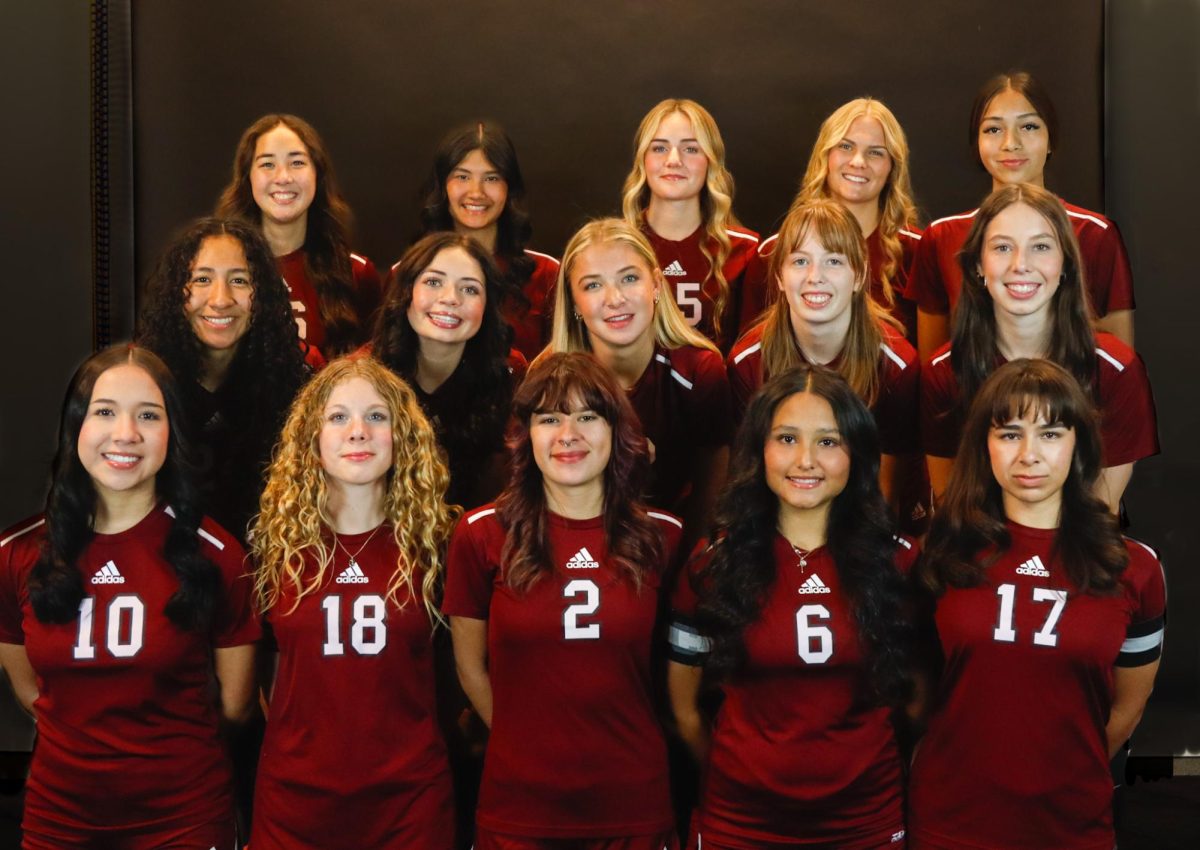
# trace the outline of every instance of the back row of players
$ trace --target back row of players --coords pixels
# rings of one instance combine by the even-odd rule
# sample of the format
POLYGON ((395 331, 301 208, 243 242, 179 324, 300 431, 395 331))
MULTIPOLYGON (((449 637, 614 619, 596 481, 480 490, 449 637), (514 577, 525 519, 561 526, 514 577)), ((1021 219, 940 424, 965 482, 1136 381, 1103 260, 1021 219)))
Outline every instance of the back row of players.
MULTIPOLYGON (((425 214, 431 230, 395 266, 365 355, 324 366, 317 339, 329 355, 354 350, 366 337, 379 282, 338 231, 345 214, 315 132, 294 118, 268 115, 245 134, 219 217, 195 224, 168 250, 145 295, 138 348, 112 350, 87 363, 71 385, 47 515, 0 537, 0 658, 41 729, 26 813, 26 846, 206 847, 229 842, 229 785, 215 741, 216 711, 202 696, 212 657, 229 720, 247 712, 260 610, 279 656, 256 802, 254 847, 451 847, 451 804, 444 746, 435 730, 429 624, 437 621, 444 548, 459 504, 474 506, 454 532, 443 610, 451 617, 459 680, 479 716, 491 726, 476 847, 656 847, 673 842, 663 732, 655 718, 651 656, 658 599, 672 594, 670 689, 679 734, 709 768, 690 840, 708 847, 903 846, 905 829, 895 717, 902 706, 932 718, 910 788, 913 846, 1112 846, 1105 761, 1136 724, 1157 667, 1164 590, 1153 553, 1120 538, 1111 515, 1133 461, 1157 451, 1152 406, 1140 359, 1115 338, 1093 332, 1084 228, 1039 183, 1053 114, 1035 82, 1020 74, 993 82, 974 120, 985 165, 992 135, 1004 169, 1037 163, 1036 180, 998 187, 968 221, 952 347, 928 360, 920 405, 917 357, 892 311, 903 309, 901 233, 910 219, 902 132, 881 103, 855 100, 826 121, 813 159, 820 176, 767 245, 729 225, 729 181, 712 117, 687 100, 661 103, 644 121, 625 199, 629 219, 591 222, 570 240, 554 286, 551 260, 524 252, 519 172, 508 140, 480 124, 444 148, 425 214), (936 620, 923 620, 904 580, 917 548, 891 537, 890 515, 912 523, 925 509, 918 415, 939 492, 963 441, 919 578, 936 600, 936 620), (207 510, 240 537, 257 512, 253 599, 235 538, 199 518, 207 510), (697 704, 705 668, 727 698, 713 731, 697 704), (200 425, 206 493, 188 473, 186 424, 200 425), (677 581, 670 566, 704 533, 714 540, 677 581), (122 767, 131 744, 160 765, 133 780, 122 767), (510 346, 510 324, 533 353, 550 338, 524 384, 525 358, 510 346), (147 712, 179 738, 170 748, 144 738, 147 712), (921 705, 934 662, 946 666, 929 706, 921 705), (919 639, 921 622, 936 622, 941 652, 919 639), (687 245, 711 270, 692 283, 687 245), (261 470, 279 437, 265 492, 261 470), (723 488, 736 421, 732 480, 723 488), (117 788, 128 806, 102 808, 117 788), (381 758, 378 741, 402 739, 381 758)), ((921 336, 938 325, 919 299, 921 336)))

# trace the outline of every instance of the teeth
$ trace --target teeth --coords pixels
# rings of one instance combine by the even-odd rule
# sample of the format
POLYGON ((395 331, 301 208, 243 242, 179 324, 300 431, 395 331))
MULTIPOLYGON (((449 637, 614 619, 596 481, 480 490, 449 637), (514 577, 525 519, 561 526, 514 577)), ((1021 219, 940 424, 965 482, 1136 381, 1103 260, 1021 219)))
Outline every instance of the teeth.
POLYGON ((842 178, 849 182, 865 184, 869 182, 867 178, 859 176, 854 175, 844 174, 842 178))
POLYGON ((271 194, 271 196, 274 200, 284 202, 294 200, 299 194, 295 192, 276 192, 271 194))
POLYGON ((1022 295, 1026 295, 1034 293, 1038 288, 1038 284, 1034 283, 1010 283, 1005 285, 1007 289, 1015 294, 1022 295))
POLYGON ((823 306, 831 300, 832 295, 828 293, 806 293, 801 296, 803 301, 810 306, 823 306))
POLYGON ((139 460, 138 456, 109 453, 105 453, 103 456, 108 460, 118 463, 133 463, 139 460))
POLYGON ((456 328, 463 322, 460 318, 450 315, 429 313, 428 318, 432 323, 439 327, 450 329, 456 328))
POLYGON ((485 211, 487 207, 485 205, 475 204, 466 204, 462 205, 469 211, 474 212, 481 212, 485 211))
POLYGON ((632 314, 623 314, 619 315, 608 317, 603 321, 607 322, 618 322, 627 321, 633 318, 632 314))
POLYGON ((234 321, 234 317, 214 317, 206 316, 203 317, 206 322, 221 328, 226 328, 234 321))

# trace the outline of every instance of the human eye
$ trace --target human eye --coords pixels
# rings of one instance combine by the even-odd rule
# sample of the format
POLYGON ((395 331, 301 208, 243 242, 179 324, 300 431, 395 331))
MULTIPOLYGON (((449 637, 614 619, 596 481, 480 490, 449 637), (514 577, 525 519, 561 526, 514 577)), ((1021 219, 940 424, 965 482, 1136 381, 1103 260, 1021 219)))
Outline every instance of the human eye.
POLYGON ((841 446, 841 441, 836 437, 822 437, 818 442, 818 445, 825 448, 837 448, 841 446))
POLYGON ((158 421, 162 419, 162 414, 156 410, 144 410, 139 413, 138 418, 144 421, 158 421))
POLYGON ((846 140, 842 140, 837 146, 838 149, 845 152, 851 152, 855 146, 852 143, 846 140))
POLYGON ((96 406, 92 411, 92 415, 99 417, 110 417, 115 415, 115 411, 110 406, 104 405, 96 406))
POLYGON ((601 284, 598 280, 591 280, 583 281, 582 288, 585 291, 593 291, 601 289, 601 284))
POLYGON ((422 279, 422 284, 426 286, 435 288, 441 286, 442 281, 438 276, 430 275, 422 279))
POLYGON ((622 277, 622 282, 628 284, 632 284, 640 282, 641 276, 635 272, 630 272, 622 277))
POLYGON ((210 276, 205 273, 194 273, 190 279, 190 284, 195 285, 206 285, 212 282, 210 276))
POLYGON ((368 421, 375 422, 385 422, 389 419, 387 412, 377 410, 369 413, 367 417, 368 421))
POLYGON ((656 154, 663 154, 667 152, 667 145, 661 142, 651 143, 650 151, 656 154))
POLYGON ((340 423, 346 421, 347 417, 346 413, 342 411, 331 411, 326 418, 328 422, 335 423, 340 423))
POLYGON ((825 263, 830 266, 839 267, 846 264, 845 258, 839 255, 835 255, 827 258, 825 263))
POLYGON ((874 158, 886 158, 888 154, 886 150, 881 148, 874 148, 869 150, 868 155, 874 158))
POLYGON ((1022 129, 1029 132, 1035 132, 1041 129, 1041 123, 1034 121, 1028 121, 1022 125, 1022 129))
POLYGON ((558 420, 557 414, 549 413, 544 413, 540 414, 535 414, 533 425, 550 425, 557 424, 558 420))
POLYGON ((701 148, 695 144, 691 144, 684 147, 684 151, 686 154, 693 155, 701 153, 701 148))
POLYGON ((597 413, 590 411, 582 412, 577 415, 577 421, 584 423, 594 422, 600 418, 597 413))
POLYGON ((230 278, 230 283, 235 286, 247 287, 252 286, 252 281, 249 276, 241 275, 237 275, 230 278))
POLYGON ((987 125, 981 128, 981 134, 998 134, 1001 130, 1000 126, 992 124, 994 125, 987 125))
POLYGON ((807 266, 808 264, 808 258, 803 256, 794 256, 791 261, 792 265, 800 267, 807 266))
POLYGON ((476 284, 466 284, 461 287, 460 290, 463 294, 473 296, 478 296, 482 294, 482 288, 476 284))

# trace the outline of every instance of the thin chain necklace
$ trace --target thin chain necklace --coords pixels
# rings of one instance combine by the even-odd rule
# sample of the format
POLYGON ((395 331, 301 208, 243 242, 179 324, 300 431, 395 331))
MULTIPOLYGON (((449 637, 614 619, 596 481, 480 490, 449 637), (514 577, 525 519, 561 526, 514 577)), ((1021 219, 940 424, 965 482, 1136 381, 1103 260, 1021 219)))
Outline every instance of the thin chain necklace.
POLYGON ((357 551, 351 554, 341 542, 337 533, 334 533, 335 546, 340 548, 348 555, 349 559, 348 565, 352 568, 359 568, 356 558, 366 547, 382 527, 382 523, 374 529, 357 551))
POLYGON ((813 550, 805 550, 789 542, 789 543, 798 560, 798 565, 801 570, 807 569, 807 558, 813 550))

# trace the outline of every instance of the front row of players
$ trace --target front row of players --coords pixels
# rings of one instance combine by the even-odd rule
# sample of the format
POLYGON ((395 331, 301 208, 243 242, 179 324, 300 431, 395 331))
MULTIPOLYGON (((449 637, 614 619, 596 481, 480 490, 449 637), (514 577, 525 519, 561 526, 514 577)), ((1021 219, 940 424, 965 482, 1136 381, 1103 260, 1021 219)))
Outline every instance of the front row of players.
POLYGON ((254 577, 245 575, 239 543, 200 515, 177 387, 159 359, 142 348, 120 345, 91 358, 74 377, 67 395, 47 512, 0 536, 0 661, 40 730, 25 801, 24 848, 209 848, 234 842, 230 777, 218 733, 249 710, 261 612, 275 656, 251 844, 253 848, 448 848, 454 843, 451 777, 435 708, 435 636, 448 614, 462 689, 491 731, 477 816, 476 848, 673 848, 666 734, 658 720, 657 646, 669 646, 667 688, 678 734, 707 768, 689 846, 730 850, 795 844, 845 848, 995 846, 1094 848, 1113 846, 1108 759, 1135 727, 1151 688, 1162 642, 1164 581, 1154 553, 1123 537, 1097 489, 1102 441, 1091 403, 1069 372, 1045 360, 1016 359, 984 381, 967 414, 958 462, 920 560, 914 540, 894 536, 878 480, 881 442, 871 413, 843 378, 821 367, 801 366, 773 376, 751 400, 734 444, 732 480, 720 496, 711 537, 678 572, 680 521, 637 500, 650 456, 628 399, 609 371, 587 353, 551 354, 535 364, 514 398, 512 478, 496 503, 455 519, 432 429, 405 383, 370 357, 335 361, 308 383, 289 413, 254 530, 254 577), (925 724, 905 793, 902 736, 925 724), (714 720, 705 712, 707 686, 725 693, 714 720))

